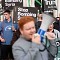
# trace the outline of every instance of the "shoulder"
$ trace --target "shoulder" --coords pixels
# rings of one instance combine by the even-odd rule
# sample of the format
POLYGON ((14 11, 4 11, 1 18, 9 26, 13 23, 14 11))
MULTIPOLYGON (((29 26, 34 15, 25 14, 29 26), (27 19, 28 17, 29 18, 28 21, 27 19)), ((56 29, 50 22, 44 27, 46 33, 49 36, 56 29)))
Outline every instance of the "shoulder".
POLYGON ((20 37, 21 38, 17 38, 19 39, 13 44, 13 47, 20 47, 18 46, 23 47, 24 47, 25 44, 26 46, 26 41, 20 37))
POLYGON ((54 33, 60 33, 58 30, 54 29, 54 33))
POLYGON ((28 49, 29 49, 29 48, 31 44, 31 43, 22 38, 20 38, 13 44, 12 48, 15 49, 21 49, 21 48, 25 50, 28 49))
POLYGON ((20 40, 19 39, 16 41, 15 42, 12 46, 13 51, 14 50, 19 49, 22 47, 21 44, 20 40))
POLYGON ((22 44, 21 38, 17 39, 17 40, 13 45, 13 46, 17 46, 22 44))

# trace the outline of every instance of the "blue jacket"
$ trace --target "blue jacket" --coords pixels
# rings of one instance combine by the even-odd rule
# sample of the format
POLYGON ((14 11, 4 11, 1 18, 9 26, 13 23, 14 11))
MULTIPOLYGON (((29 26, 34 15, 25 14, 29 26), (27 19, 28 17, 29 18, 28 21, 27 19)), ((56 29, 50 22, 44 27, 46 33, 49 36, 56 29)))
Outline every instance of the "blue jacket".
POLYGON ((11 30, 12 25, 12 23, 16 30, 18 27, 18 25, 17 24, 13 24, 12 21, 12 20, 11 18, 9 23, 6 19, 2 22, 1 21, 0 27, 0 31, 2 31, 1 34, 2 38, 6 39, 5 40, 5 42, 1 44, 8 45, 10 45, 11 39, 12 41, 13 33, 12 28, 11 30))

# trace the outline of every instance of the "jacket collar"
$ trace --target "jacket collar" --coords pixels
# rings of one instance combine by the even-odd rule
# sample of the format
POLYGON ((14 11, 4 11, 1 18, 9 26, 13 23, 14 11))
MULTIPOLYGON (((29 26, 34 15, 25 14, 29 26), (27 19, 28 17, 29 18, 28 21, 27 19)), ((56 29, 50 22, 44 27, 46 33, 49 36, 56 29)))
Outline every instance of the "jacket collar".
MULTIPOLYGON (((8 22, 12 22, 12 18, 10 16, 10 21, 8 22)), ((3 20, 7 23, 8 23, 7 19, 3 20)))

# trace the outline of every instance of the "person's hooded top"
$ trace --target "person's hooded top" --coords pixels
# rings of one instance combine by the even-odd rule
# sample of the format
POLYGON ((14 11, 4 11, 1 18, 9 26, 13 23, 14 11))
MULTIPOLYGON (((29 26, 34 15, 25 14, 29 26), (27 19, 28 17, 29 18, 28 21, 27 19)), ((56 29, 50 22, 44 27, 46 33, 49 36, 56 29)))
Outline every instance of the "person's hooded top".
POLYGON ((16 30, 17 28, 17 24, 14 24, 12 23, 12 18, 10 18, 10 22, 9 22, 5 19, 2 23, 1 21, 0 29, 2 38, 6 39, 5 40, 5 42, 1 44, 8 45, 12 42, 11 41, 13 36, 12 25, 13 24, 14 26, 16 30))

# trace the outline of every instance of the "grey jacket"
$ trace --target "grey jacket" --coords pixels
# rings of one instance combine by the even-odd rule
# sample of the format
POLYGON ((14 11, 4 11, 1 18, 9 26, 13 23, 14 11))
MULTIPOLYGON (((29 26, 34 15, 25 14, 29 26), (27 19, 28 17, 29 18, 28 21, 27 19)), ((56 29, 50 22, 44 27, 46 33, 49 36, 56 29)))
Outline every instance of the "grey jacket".
MULTIPOLYGON (((13 43, 12 49, 14 60, 48 60, 48 53, 47 49, 44 49, 46 48, 42 45, 44 44, 38 44, 31 42, 27 41, 26 39, 21 36, 20 37, 14 44, 13 43)), ((49 48, 48 48, 50 53, 54 56, 57 52, 57 48, 55 43, 56 42, 52 41, 49 43, 51 44, 49 48)))

